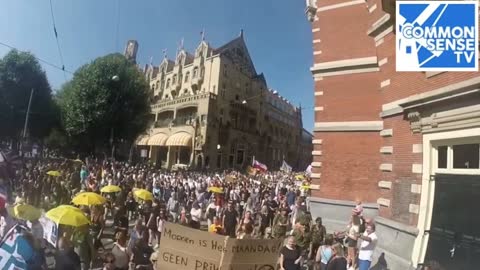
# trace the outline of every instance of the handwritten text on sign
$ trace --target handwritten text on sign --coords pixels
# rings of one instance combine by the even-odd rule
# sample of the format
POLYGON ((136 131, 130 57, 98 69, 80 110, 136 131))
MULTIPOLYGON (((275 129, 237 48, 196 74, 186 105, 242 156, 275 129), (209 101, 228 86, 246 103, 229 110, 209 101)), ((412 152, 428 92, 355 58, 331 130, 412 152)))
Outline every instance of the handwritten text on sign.
POLYGON ((184 269, 189 270, 217 270, 221 269, 236 270, 269 270, 275 266, 282 243, 281 240, 270 240, 238 239, 230 238, 192 229, 179 225, 168 223, 163 229, 160 245, 159 256, 157 262, 156 268, 164 270, 184 269))
POLYGON ((163 230, 161 237, 159 254, 156 267, 157 269, 168 270, 184 269, 189 270, 218 270, 220 266, 221 257, 226 248, 226 237, 203 232, 179 225, 167 223, 163 230))

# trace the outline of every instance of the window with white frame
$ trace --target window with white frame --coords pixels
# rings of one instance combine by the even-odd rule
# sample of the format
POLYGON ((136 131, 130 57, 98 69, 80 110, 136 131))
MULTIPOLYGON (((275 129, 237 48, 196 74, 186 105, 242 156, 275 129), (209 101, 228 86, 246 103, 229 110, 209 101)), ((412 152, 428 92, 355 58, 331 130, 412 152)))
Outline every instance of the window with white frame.
POLYGON ((434 165, 433 167, 435 172, 442 173, 451 173, 460 174, 464 173, 469 174, 480 174, 480 138, 475 139, 460 139, 449 142, 439 142, 433 144, 434 151, 433 160, 434 165))

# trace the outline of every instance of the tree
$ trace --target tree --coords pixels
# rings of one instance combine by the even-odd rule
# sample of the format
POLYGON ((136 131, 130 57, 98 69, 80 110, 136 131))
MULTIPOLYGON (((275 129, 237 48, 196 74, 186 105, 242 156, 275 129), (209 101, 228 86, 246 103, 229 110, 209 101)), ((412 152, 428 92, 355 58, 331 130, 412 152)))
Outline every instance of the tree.
POLYGON ((57 97, 62 116, 62 123, 67 134, 72 137, 79 147, 89 151, 96 150, 100 146, 105 150, 104 146, 108 145, 112 136, 114 140, 113 143, 120 141, 132 142, 139 134, 145 130, 150 109, 148 98, 149 86, 144 76, 137 67, 120 54, 111 54, 96 59, 92 62, 79 68, 75 73, 73 79, 63 86, 57 97))
POLYGON ((40 139, 48 135, 51 129, 59 119, 51 93, 52 92, 45 73, 36 59, 31 53, 12 50, 0 61, 0 138, 16 141, 20 138, 22 133, 29 100, 32 89, 34 90, 30 112, 28 129, 28 133, 32 138, 40 139))

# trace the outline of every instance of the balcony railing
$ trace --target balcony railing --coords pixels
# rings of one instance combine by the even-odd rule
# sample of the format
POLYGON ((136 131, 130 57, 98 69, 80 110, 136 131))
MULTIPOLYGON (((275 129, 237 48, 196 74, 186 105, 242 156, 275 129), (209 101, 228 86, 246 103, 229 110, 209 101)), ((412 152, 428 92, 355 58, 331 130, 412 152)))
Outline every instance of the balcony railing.
POLYGON ((191 116, 184 116, 178 117, 174 119, 169 119, 171 118, 159 120, 155 122, 154 123, 154 127, 157 128, 163 128, 177 126, 192 126, 194 123, 195 115, 191 116))
POLYGON ((183 95, 184 96, 173 98, 175 99, 160 100, 156 102, 157 103, 151 105, 152 110, 159 109, 163 108, 164 107, 172 106, 183 103, 206 99, 211 99, 215 100, 217 96, 215 94, 211 93, 207 92, 209 93, 203 93, 195 95, 191 95, 187 96, 183 95))
POLYGON ((170 126, 173 121, 173 119, 162 119, 164 120, 159 120, 155 122, 154 123, 154 127, 157 128, 162 128, 170 126))

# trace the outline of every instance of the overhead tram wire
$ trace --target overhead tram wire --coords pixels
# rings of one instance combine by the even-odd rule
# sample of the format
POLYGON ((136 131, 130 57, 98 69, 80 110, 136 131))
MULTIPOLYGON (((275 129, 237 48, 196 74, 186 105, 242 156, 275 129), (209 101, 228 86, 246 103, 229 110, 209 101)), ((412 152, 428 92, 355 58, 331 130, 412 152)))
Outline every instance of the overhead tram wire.
MULTIPOLYGON (((43 63, 47 65, 57 69, 73 75, 73 72, 70 71, 57 65, 50 62, 42 59, 38 57, 34 56, 34 58, 38 60, 38 61, 43 63)), ((16 50, 20 52, 27 52, 17 49, 17 48, 2 42, 0 42, 0 46, 1 45, 8 48, 16 50)))
POLYGON ((59 42, 58 38, 58 34, 56 26, 55 18, 54 16, 52 0, 49 1, 50 4, 50 8, 52 21, 55 38, 62 66, 61 69, 65 72, 63 72, 65 80, 66 81, 67 81, 67 77, 66 75, 64 61, 63 56, 59 42))
POLYGON ((119 52, 118 43, 119 45, 119 20, 120 14, 119 16, 120 10, 120 0, 116 0, 117 5, 116 6, 116 25, 115 42, 115 52, 119 52))

